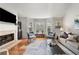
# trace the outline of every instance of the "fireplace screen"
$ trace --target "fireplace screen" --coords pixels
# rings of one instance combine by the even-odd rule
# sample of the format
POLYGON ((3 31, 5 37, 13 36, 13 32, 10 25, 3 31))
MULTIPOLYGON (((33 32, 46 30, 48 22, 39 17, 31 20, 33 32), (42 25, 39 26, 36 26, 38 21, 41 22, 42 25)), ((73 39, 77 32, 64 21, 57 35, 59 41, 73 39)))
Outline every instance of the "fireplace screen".
POLYGON ((0 36, 0 46, 9 42, 13 40, 14 40, 14 34, 13 33, 11 34, 0 36))

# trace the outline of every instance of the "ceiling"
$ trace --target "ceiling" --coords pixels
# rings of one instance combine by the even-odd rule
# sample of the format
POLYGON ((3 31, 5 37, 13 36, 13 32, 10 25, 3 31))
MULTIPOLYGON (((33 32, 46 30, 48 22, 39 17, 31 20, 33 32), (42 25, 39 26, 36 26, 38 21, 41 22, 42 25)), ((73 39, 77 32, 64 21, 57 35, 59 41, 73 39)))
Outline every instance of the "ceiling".
POLYGON ((19 16, 24 17, 38 18, 43 18, 56 17, 62 17, 66 14, 65 13, 71 4, 65 3, 7 3, 9 4, 5 3, 0 3, 0 7, 2 7, 10 11, 16 11, 15 14, 16 12, 19 16))

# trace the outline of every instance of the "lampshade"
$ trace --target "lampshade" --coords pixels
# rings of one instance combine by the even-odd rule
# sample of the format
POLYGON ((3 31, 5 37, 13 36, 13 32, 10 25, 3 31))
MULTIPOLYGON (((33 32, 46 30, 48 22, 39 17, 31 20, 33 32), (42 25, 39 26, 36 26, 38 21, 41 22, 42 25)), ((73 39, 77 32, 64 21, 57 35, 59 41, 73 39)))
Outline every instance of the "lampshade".
POLYGON ((60 31, 63 31, 63 28, 61 26, 60 31))

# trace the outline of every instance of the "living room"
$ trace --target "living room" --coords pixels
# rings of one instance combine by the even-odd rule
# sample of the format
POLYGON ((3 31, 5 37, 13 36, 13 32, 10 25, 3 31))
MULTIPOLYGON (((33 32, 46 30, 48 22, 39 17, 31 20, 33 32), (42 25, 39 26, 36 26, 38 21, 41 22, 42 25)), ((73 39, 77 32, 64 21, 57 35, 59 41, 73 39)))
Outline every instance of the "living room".
POLYGON ((0 44, 0 53, 1 55, 3 54, 3 55, 78 55, 79 54, 79 50, 78 49, 79 49, 79 13, 78 12, 79 12, 79 4, 78 3, 2 3, 2 4, 0 4, 0 11, 3 11, 0 14, 1 18, 0 18, 1 20, 0 20, 0 40, 1 42, 0 42, 1 44, 0 44), (12 19, 13 20, 14 19, 15 21, 8 20, 8 21, 4 20, 5 18, 8 19, 7 17, 8 17, 8 15, 10 14, 10 15, 13 15, 10 17, 9 15, 9 19, 12 19), (13 40, 9 41, 9 39, 13 39, 13 40), (5 40, 7 38, 8 41, 5 41, 5 40), (6 15, 7 17, 3 17, 4 16, 6 15), (5 15, 2 14, 5 13, 5 15), (2 39, 5 39, 2 41, 2 39), (9 13, 9 14, 6 13, 9 13), (8 11, 6 12, 6 11, 8 11), (13 17, 11 18, 11 17, 13 17), (54 39, 56 39, 54 40, 54 39), (54 44, 54 43, 56 43, 54 44), (36 50, 38 50, 36 51, 36 50), (6 14, 7 14, 7 15, 6 14), (9 41, 9 42, 8 41, 9 41), (2 42, 3 42, 3 43, 2 42), (58 51, 59 50, 59 51, 58 51))

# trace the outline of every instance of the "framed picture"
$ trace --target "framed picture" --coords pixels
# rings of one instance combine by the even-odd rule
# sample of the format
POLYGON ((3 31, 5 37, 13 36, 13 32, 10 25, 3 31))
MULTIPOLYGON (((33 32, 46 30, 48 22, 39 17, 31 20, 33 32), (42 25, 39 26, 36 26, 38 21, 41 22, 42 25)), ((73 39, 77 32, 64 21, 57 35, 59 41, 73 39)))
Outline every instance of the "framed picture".
POLYGON ((77 29, 79 29, 79 16, 77 16, 74 20, 74 27, 77 29))

